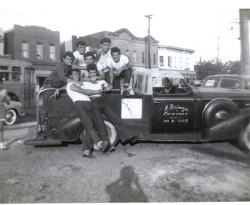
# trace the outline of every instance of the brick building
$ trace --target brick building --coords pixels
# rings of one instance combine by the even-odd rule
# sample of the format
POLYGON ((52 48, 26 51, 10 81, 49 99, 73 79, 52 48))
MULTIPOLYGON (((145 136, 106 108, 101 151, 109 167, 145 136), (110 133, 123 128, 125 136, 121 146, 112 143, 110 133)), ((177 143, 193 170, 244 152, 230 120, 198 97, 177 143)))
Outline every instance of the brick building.
POLYGON ((166 69, 180 72, 183 75, 187 82, 193 83, 196 78, 196 73, 194 70, 194 59, 193 54, 195 51, 191 49, 176 47, 163 45, 159 45, 158 47, 159 59, 159 68, 162 69, 166 69))
POLYGON ((10 54, 14 60, 23 60, 29 62, 33 64, 34 71, 33 71, 36 78, 36 82, 40 87, 43 83, 44 79, 48 76, 50 72, 60 61, 60 33, 57 31, 52 31, 43 27, 33 26, 24 26, 14 25, 14 28, 4 33, 4 54, 10 54))
MULTIPOLYGON (((100 40, 105 37, 111 38, 111 47, 117 47, 121 49, 121 53, 128 56, 134 68, 140 68, 138 67, 148 68, 147 37, 142 38, 134 36, 127 28, 123 28, 114 32, 104 31, 92 34, 85 36, 78 37, 74 36, 68 41, 63 42, 61 45, 61 52, 70 51, 76 51, 76 42, 80 40, 84 40, 87 44, 89 46, 96 48, 100 48, 100 40)), ((158 41, 151 36, 151 67, 154 68, 158 67, 158 41)))

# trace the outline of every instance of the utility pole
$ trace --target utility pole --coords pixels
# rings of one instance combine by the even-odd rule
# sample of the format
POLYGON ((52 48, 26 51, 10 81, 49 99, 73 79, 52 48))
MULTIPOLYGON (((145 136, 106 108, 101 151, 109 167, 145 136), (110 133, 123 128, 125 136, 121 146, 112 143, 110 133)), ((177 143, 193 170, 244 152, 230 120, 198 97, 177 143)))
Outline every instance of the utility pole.
POLYGON ((217 65, 219 62, 219 46, 220 40, 218 35, 218 39, 217 50, 217 65))
POLYGON ((150 70, 151 68, 151 62, 150 47, 150 18, 151 20, 153 15, 151 14, 147 15, 144 16, 147 18, 148 18, 148 64, 150 70))

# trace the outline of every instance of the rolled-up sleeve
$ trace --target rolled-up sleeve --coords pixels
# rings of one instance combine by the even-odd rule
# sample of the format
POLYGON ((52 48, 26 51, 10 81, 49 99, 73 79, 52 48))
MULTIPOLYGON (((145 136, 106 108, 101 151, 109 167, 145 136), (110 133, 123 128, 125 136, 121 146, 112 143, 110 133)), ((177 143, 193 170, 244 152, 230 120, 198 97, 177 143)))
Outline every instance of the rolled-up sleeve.
POLYGON ((60 64, 55 67, 55 72, 56 72, 58 77, 60 81, 67 83, 68 76, 67 78, 66 74, 64 70, 65 68, 60 64))

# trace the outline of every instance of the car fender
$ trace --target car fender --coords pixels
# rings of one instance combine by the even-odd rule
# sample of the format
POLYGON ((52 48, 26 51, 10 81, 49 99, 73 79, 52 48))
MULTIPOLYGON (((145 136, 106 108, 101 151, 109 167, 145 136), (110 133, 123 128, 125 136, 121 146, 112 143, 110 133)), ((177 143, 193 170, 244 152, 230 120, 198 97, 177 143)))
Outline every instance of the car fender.
POLYGON ((80 119, 78 116, 74 116, 70 118, 64 123, 59 127, 57 129, 53 129, 51 135, 53 140, 70 141, 74 141, 78 139, 79 138, 79 134, 83 125, 82 124, 80 119))
POLYGON ((203 110, 202 115, 202 120, 203 124, 206 128, 210 128, 219 123, 232 117, 233 116, 238 114, 239 112, 239 110, 237 106, 232 100, 225 98, 216 98, 218 99, 214 99, 207 104, 203 110))
POLYGON ((237 115, 230 118, 229 119, 219 123, 214 126, 210 128, 204 129, 202 131, 202 137, 207 139, 214 140, 227 140, 236 139, 241 136, 242 131, 250 122, 250 110, 247 110, 242 113, 237 114, 237 115))

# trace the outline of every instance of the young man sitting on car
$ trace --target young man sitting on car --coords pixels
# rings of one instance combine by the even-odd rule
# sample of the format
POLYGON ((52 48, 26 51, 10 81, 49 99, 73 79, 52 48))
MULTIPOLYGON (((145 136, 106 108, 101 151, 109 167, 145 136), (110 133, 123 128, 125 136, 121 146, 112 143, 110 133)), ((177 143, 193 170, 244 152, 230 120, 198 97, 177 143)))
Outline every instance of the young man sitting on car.
POLYGON ((113 47, 111 50, 111 58, 107 60, 107 66, 109 69, 110 85, 114 86, 114 88, 119 88, 120 90, 120 78, 124 78, 123 93, 124 96, 128 96, 130 95, 128 89, 129 86, 132 73, 132 67, 130 64, 128 57, 124 55, 121 55, 120 49, 117 47, 113 47))
MULTIPOLYGON (((106 151, 107 147, 109 144, 108 134, 105 127, 103 118, 100 122, 100 117, 96 117, 91 103, 90 96, 102 96, 102 85, 107 86, 108 84, 104 81, 96 81, 95 83, 89 82, 85 82, 80 86, 74 83, 68 83, 66 87, 67 93, 71 99, 75 104, 76 111, 84 127, 86 132, 85 137, 81 136, 81 140, 83 144, 83 157, 94 158, 96 157, 92 153, 93 148, 95 143, 101 151, 106 151), (94 124, 96 125, 94 128, 94 124)), ((71 76, 73 80, 78 81, 80 80, 80 70, 74 69, 71 76)))
MULTIPOLYGON (((49 96, 53 95, 58 95, 58 89, 64 86, 68 83, 70 82, 74 82, 75 84, 79 85, 83 84, 79 81, 76 81, 70 78, 70 76, 72 68, 72 63, 74 59, 74 56, 72 52, 68 51, 63 54, 63 62, 60 63, 56 65, 55 69, 51 72, 49 76, 45 81, 43 85, 43 89, 47 89, 48 90, 43 92, 43 106, 41 110, 41 115, 40 124, 45 124, 46 119, 48 111, 48 102, 49 96), (55 88, 56 92, 52 89, 50 88, 55 88)), ((40 130, 37 134, 37 135, 33 140, 39 141, 47 139, 46 138, 46 130, 40 130)))
POLYGON ((103 69, 99 70, 98 75, 94 77, 90 77, 87 70, 88 65, 96 63, 95 62, 95 56, 93 52, 86 52, 84 55, 85 62, 86 64, 86 68, 83 73, 83 75, 81 79, 82 81, 93 82, 97 80, 104 80, 105 78, 103 69))
MULTIPOLYGON (((122 121, 120 116, 114 111, 112 105, 109 104, 105 102, 103 95, 99 94, 97 95, 92 95, 88 97, 90 97, 93 108, 94 115, 96 120, 96 127, 97 129, 97 126, 100 131, 100 133, 106 133, 106 128, 104 122, 104 120, 102 114, 104 114, 111 122, 116 128, 117 131, 119 136, 125 136, 127 131, 127 129, 124 125, 122 121)), ((94 82, 83 82, 85 89, 90 89, 90 90, 106 88, 106 91, 111 91, 111 87, 106 81, 102 80, 98 81, 94 82)), ((87 68, 90 78, 93 78, 97 76, 97 66, 94 64, 90 64, 87 68)), ((110 147, 109 152, 111 152, 115 150, 113 147, 109 145, 110 147)))

